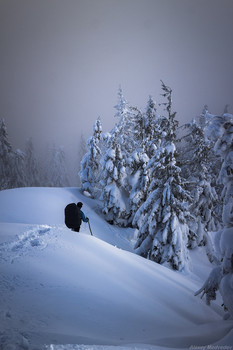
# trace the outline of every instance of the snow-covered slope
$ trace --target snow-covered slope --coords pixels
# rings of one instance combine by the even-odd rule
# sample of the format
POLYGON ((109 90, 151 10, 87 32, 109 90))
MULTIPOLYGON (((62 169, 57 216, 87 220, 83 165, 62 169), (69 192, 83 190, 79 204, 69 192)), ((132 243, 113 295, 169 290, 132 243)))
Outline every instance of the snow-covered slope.
POLYGON ((193 273, 185 275, 168 269, 138 256, 133 253, 133 247, 135 240, 135 229, 121 229, 107 224, 101 216, 97 201, 82 196, 76 188, 27 188, 0 191, 0 224, 1 298, 0 329, 1 349, 42 349, 43 345, 48 349, 109 349, 116 344, 119 349, 132 348, 136 349, 187 348, 213 344, 232 345, 232 320, 224 321, 222 309, 215 303, 210 307, 206 306, 204 300, 194 296, 194 292, 199 289, 210 267, 202 253, 196 250, 192 255, 194 262, 193 273), (94 236, 90 235, 88 224, 83 223, 80 232, 76 233, 66 228, 64 224, 64 208, 66 204, 78 201, 84 202, 83 211, 89 217, 94 236))

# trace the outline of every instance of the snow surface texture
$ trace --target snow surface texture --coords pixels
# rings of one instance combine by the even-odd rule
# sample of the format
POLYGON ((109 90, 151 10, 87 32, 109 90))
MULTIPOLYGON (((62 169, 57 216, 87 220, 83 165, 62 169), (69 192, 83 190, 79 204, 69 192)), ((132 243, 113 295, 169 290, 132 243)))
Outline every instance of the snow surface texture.
POLYGON ((75 188, 26 188, 0 191, 0 261, 1 265, 0 286, 0 350, 32 349, 63 350, 126 350, 133 349, 137 350, 180 349, 193 349, 198 347, 204 349, 233 349, 233 320, 223 320, 223 312, 218 300, 208 308, 204 300, 194 296, 195 291, 199 289, 210 272, 211 267, 202 251, 197 249, 192 252, 193 272, 188 274, 176 272, 132 253, 136 237, 136 230, 116 227, 107 224, 101 216, 98 201, 85 197, 75 188), (84 202, 83 211, 89 218, 94 237, 90 235, 88 224, 83 223, 79 234, 68 229, 64 226, 64 208, 69 202, 84 202))

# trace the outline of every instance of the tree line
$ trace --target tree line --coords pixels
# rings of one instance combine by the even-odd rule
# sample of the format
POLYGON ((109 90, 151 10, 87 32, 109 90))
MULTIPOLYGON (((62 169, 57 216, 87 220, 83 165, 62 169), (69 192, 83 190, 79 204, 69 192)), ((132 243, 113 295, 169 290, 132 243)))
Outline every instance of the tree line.
MULTIPOLYGON (((172 109, 172 89, 162 82, 162 101, 158 106, 151 96, 143 113, 138 108, 130 105, 125 99, 121 87, 118 93, 118 102, 116 106, 116 124, 110 132, 103 133, 100 117, 96 121, 93 128, 93 134, 88 140, 87 145, 88 151, 82 159, 80 175, 82 192, 102 201, 102 213, 109 223, 125 227, 132 227, 137 229, 135 252, 146 258, 179 271, 189 269, 190 263, 189 250, 199 246, 205 247, 208 258, 215 267, 207 282, 199 292, 206 294, 207 302, 214 298, 221 282, 232 279, 233 261, 233 116, 227 112, 227 107, 221 116, 210 114, 206 105, 200 115, 184 125, 179 125, 176 114, 172 109), (163 111, 158 113, 158 108, 163 111)), ((225 300, 229 290, 233 293, 229 280, 225 292, 225 300)))
POLYGON ((29 138, 26 142, 24 152, 19 149, 14 150, 9 140, 7 129, 4 119, 0 119, 0 156, 1 160, 0 165, 0 190, 22 187, 60 187, 69 186, 69 175, 67 171, 66 157, 63 146, 57 147, 54 144, 52 147, 48 147, 45 158, 40 160, 36 157, 32 138, 29 138))

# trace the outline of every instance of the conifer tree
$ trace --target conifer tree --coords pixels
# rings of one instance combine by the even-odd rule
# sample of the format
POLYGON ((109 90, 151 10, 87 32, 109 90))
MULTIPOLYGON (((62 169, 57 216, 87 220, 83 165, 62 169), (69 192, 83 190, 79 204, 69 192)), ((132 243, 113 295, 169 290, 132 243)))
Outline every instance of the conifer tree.
POLYGON ((26 187, 27 185, 27 180, 25 162, 25 154, 19 149, 17 149, 14 153, 14 165, 12 171, 12 187, 17 188, 22 187, 26 187))
POLYGON ((224 227, 216 234, 215 243, 216 255, 218 258, 218 266, 212 270, 207 280, 199 291, 196 292, 196 296, 201 293, 206 294, 206 300, 209 305, 211 300, 216 299, 216 294, 217 290, 220 290, 225 308, 227 308, 233 318, 233 305, 232 301, 233 289, 233 213, 233 116, 228 114, 219 117, 214 117, 209 124, 210 134, 217 134, 219 137, 215 145, 215 152, 222 158, 222 165, 219 174, 218 180, 223 186, 222 196, 223 200, 223 206, 222 219, 224 227))
POLYGON ((147 141, 146 139, 145 124, 145 115, 135 108, 134 111, 136 112, 131 123, 131 137, 129 131, 128 138, 133 140, 132 146, 131 153, 128 153, 126 160, 126 171, 127 175, 126 188, 128 193, 130 210, 129 225, 131 224, 134 216, 136 212, 142 203, 146 198, 146 194, 149 183, 148 175, 146 170, 146 166, 149 159, 147 155, 145 146, 147 141))
POLYGON ((130 209, 131 213, 128 224, 131 224, 135 213, 141 204, 146 198, 146 194, 149 183, 149 178, 146 169, 146 164, 156 148, 154 137, 154 132, 156 128, 156 121, 157 115, 155 103, 150 95, 145 113, 143 113, 136 107, 130 106, 123 96, 122 90, 120 87, 118 94, 118 104, 114 107, 118 110, 115 116, 119 118, 119 122, 116 124, 119 131, 119 137, 118 141, 121 145, 122 154, 126 164, 127 180, 124 188, 127 190, 130 204, 130 209))
POLYGON ((123 92, 121 86, 120 86, 118 90, 118 101, 116 105, 114 107, 117 111, 114 116, 120 119, 126 115, 128 115, 127 114, 129 110, 128 102, 126 100, 123 95, 123 92))
MULTIPOLYGON (((143 200, 144 196, 142 192, 144 188, 139 188, 140 185, 143 185, 143 178, 145 179, 144 169, 145 167, 143 163, 147 158, 146 154, 143 155, 144 151, 144 145, 145 117, 138 108, 129 105, 123 95, 121 87, 118 92, 118 103, 115 107, 118 112, 114 115, 119 119, 116 125, 117 130, 117 138, 116 142, 120 145, 122 157, 122 160, 126 169, 127 177, 127 181, 124 182, 124 189, 122 188, 124 192, 124 196, 128 198, 131 203, 130 205, 130 216, 127 209, 126 214, 124 226, 125 225, 128 220, 127 226, 131 224, 135 212, 139 203, 143 200), (135 181, 138 180, 138 183, 135 181)), ((115 127, 111 133, 114 134, 116 130, 115 127)))
POLYGON ((109 143, 109 147, 105 154, 101 160, 103 177, 101 183, 103 190, 101 199, 103 200, 103 213, 105 214, 106 220, 112 224, 116 224, 122 226, 128 226, 128 203, 127 194, 125 190, 125 180, 126 176, 125 167, 125 162, 121 150, 121 145, 118 141, 119 137, 119 131, 116 125, 111 137, 109 143))
POLYGON ((0 165, 0 189, 2 190, 12 188, 14 187, 13 176, 14 157, 14 153, 11 145, 8 139, 8 135, 6 125, 4 119, 0 119, 0 156, 1 160, 0 165))
POLYGON ((127 167, 129 181, 131 185, 129 189, 129 194, 131 213, 131 219, 135 223, 133 219, 136 212, 148 196, 148 190, 151 180, 150 170, 147 166, 148 162, 153 156, 160 145, 162 138, 168 127, 168 123, 167 118, 158 115, 156 107, 156 104, 150 95, 145 112, 139 120, 138 127, 141 131, 141 137, 139 142, 140 146, 136 149, 128 160, 129 165, 127 167))
POLYGON ((171 95, 173 91, 162 82, 163 95, 168 100, 164 105, 168 115, 167 122, 167 134, 163 132, 163 136, 160 146, 153 157, 148 163, 147 167, 150 171, 150 175, 152 180, 148 190, 149 194, 147 199, 137 212, 134 218, 134 223, 136 223, 139 229, 137 242, 135 246, 137 253, 158 263, 170 265, 173 269, 180 270, 188 267, 189 257, 187 249, 187 243, 188 227, 186 221, 188 214, 188 205, 189 195, 182 187, 182 181, 180 175, 180 169, 176 163, 176 148, 175 144, 176 134, 176 130, 178 123, 175 118, 175 114, 171 110, 172 102, 171 95))
POLYGON ((32 187, 36 187, 41 185, 41 183, 39 165, 35 157, 34 147, 33 143, 32 138, 29 138, 26 143, 25 148, 25 166, 26 170, 27 186, 32 187))
POLYGON ((99 186, 100 174, 100 166, 101 150, 99 146, 100 144, 102 131, 102 127, 100 118, 98 118, 95 123, 93 127, 93 136, 89 138, 88 143, 88 152, 84 156, 81 162, 81 169, 79 173, 80 178, 81 182, 82 190, 87 192, 94 198, 96 197, 99 186))
MULTIPOLYGON (((185 144, 183 146, 186 151, 186 158, 185 162, 186 170, 186 178, 187 184, 192 195, 192 204, 190 208, 193 215, 193 217, 189 223, 189 247, 194 248, 203 244, 206 248, 207 256, 211 262, 214 260, 213 249, 209 231, 216 231, 219 227, 219 218, 216 211, 217 205, 219 199, 214 186, 215 184, 215 176, 211 175, 211 158, 212 148, 209 141, 206 140, 203 127, 193 118, 193 122, 185 125, 189 132, 184 138, 185 144)), ((202 124, 206 126, 206 123, 203 116, 202 124)))
POLYGON ((158 137, 158 135, 160 131, 158 129, 160 125, 159 121, 159 117, 157 113, 156 104, 153 99, 150 95, 149 98, 144 116, 143 131, 143 142, 145 146, 145 150, 150 160, 154 154, 157 147, 158 137))
POLYGON ((130 211, 129 224, 132 224, 135 214, 142 204, 147 198, 147 192, 149 185, 149 178, 148 174, 147 165, 149 159, 146 153, 143 144, 142 147, 134 151, 130 158, 127 159, 127 188, 129 195, 129 203, 130 211))
POLYGON ((129 105, 123 95, 121 87, 119 88, 118 95, 118 102, 115 107, 117 111, 115 115, 118 118, 117 127, 119 131, 118 136, 118 141, 121 145, 121 149, 123 156, 125 159, 132 154, 136 148, 141 146, 142 141, 143 137, 142 130, 142 114, 138 108, 129 105))

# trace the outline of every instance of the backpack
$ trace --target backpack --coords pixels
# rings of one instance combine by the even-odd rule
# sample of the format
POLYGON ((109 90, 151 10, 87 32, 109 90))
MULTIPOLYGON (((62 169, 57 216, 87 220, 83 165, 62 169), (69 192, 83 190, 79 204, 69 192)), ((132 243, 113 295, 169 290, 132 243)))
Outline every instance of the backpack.
POLYGON ((80 227, 81 223, 81 217, 80 210, 75 203, 71 203, 66 206, 64 211, 65 213, 65 223, 68 228, 72 229, 80 227))

